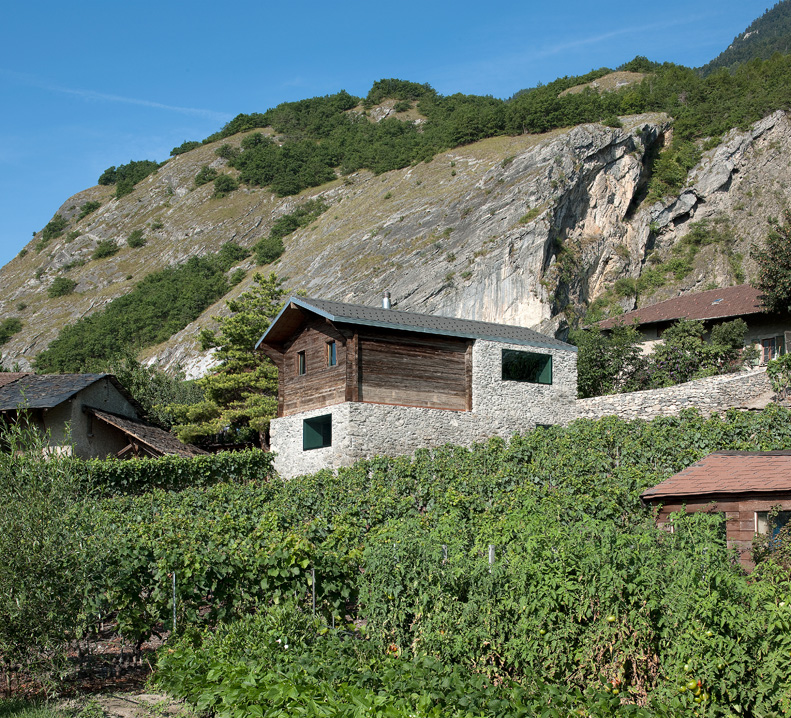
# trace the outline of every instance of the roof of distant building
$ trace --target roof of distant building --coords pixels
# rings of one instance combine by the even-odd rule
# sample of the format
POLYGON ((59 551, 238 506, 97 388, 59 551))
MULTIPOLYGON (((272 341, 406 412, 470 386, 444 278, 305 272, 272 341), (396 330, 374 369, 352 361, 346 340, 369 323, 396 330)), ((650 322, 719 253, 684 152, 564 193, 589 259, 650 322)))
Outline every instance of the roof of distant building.
POLYGON ((137 402, 112 374, 61 374, 39 375, 31 373, 19 373, 15 379, 6 383, 0 382, 0 411, 13 410, 23 407, 31 409, 48 409, 57 406, 96 382, 106 378, 142 415, 142 407, 137 402))
POLYGON ((331 301, 292 296, 285 304, 283 309, 257 343, 256 349, 263 343, 278 343, 286 340, 298 326, 292 313, 302 310, 316 314, 336 323, 357 325, 464 338, 488 340, 575 351, 577 347, 525 327, 462 319, 331 301))
POLYGON ((128 417, 86 406, 85 411, 93 415, 105 423, 118 429, 124 433, 133 441, 144 445, 157 454, 166 454, 190 457, 208 453, 191 444, 185 444, 172 434, 162 429, 128 417))
POLYGON ((594 324, 601 329, 608 329, 618 324, 629 325, 636 324, 641 325, 686 319, 699 320, 727 319, 766 312, 760 299, 761 291, 746 284, 727 288, 703 291, 684 295, 625 313, 594 324))
POLYGON ((643 493, 643 499, 659 499, 673 497, 708 496, 723 494, 730 494, 791 492, 791 451, 744 452, 740 451, 720 451, 711 454, 643 493))

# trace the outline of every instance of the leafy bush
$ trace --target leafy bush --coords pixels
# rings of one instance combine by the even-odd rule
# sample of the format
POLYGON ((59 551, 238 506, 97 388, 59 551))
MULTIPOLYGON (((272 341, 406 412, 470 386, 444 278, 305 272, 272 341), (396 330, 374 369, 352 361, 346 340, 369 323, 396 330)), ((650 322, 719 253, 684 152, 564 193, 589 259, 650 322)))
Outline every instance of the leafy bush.
POLYGON ((111 301, 103 310, 93 313, 62 329, 58 336, 35 360, 36 370, 43 373, 103 370, 120 355, 163 341, 198 317, 204 310, 228 291, 229 285, 222 268, 214 257, 201 258, 193 257, 184 264, 168 268, 149 274, 128 294, 111 301))
POLYGON ((239 184, 238 180, 232 176, 223 174, 217 177, 214 181, 214 188, 215 188, 213 196, 216 198, 221 198, 226 196, 238 188, 239 184))
POLYGON ((217 156, 230 161, 235 159, 239 156, 240 152, 239 148, 234 147, 228 143, 222 145, 214 151, 217 156))
POLYGON ((68 225, 68 221, 60 214, 56 214, 50 222, 46 225, 42 231, 42 241, 46 243, 50 240, 58 237, 62 235, 68 225))
POLYGON ((282 255, 285 250, 282 239, 298 229, 309 225, 329 207, 321 198, 309 200, 297 207, 293 212, 282 216, 275 221, 268 236, 257 243, 254 248, 257 264, 261 265, 270 264, 282 255))
POLYGON ((88 201, 82 205, 79 214, 78 213, 77 221, 81 220, 87 216, 101 207, 101 202, 97 201, 88 201))
POLYGON ((8 342, 12 336, 23 328, 23 324, 20 319, 13 317, 9 317, 0 321, 0 346, 8 342))
POLYGON ((131 232, 127 239, 127 245, 131 248, 139 248, 145 245, 147 241, 144 236, 144 232, 141 228, 137 228, 131 232))
POLYGON ((141 161, 131 161, 127 164, 116 167, 112 166, 104 171, 98 180, 98 185, 116 185, 116 198, 120 198, 132 192, 136 184, 154 172, 158 170, 161 165, 156 162, 148 160, 141 161))
POLYGON ((172 149, 170 153, 171 156, 175 156, 181 154, 191 151, 191 150, 201 146, 201 143, 197 141, 184 141, 181 145, 172 149))
POLYGON ((115 255, 120 249, 114 240, 109 239, 105 239, 98 242, 91 255, 94 260, 106 258, 115 255))
POLYGON ((67 277, 56 277, 47 289, 47 293, 50 298, 55 298, 69 295, 73 293, 77 285, 77 282, 67 277))
POLYGON ((216 169, 207 165, 203 165, 195 177, 194 184, 197 186, 201 186, 215 180, 219 174, 216 169))

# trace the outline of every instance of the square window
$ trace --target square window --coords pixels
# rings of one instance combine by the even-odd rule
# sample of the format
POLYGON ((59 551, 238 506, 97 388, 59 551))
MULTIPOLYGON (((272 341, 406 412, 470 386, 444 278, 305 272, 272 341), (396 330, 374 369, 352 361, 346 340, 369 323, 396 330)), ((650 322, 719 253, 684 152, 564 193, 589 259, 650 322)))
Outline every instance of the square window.
POLYGON ((502 380, 507 381, 514 381, 552 385, 552 355, 516 350, 502 349, 502 380))
POLYGON ((333 367, 337 365, 336 341, 328 341, 326 347, 327 345, 327 367, 333 367))
POLYGON ((332 414, 327 414, 303 420, 303 451, 329 447, 332 445, 332 414))
POLYGON ((297 352, 297 375, 306 375, 306 357, 304 351, 297 352))

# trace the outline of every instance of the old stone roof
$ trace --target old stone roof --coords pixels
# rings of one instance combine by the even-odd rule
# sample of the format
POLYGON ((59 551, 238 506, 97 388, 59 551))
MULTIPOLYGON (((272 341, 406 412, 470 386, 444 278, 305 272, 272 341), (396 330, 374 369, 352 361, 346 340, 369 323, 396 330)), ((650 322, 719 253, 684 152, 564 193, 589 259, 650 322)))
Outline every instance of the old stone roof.
POLYGON ((107 424, 123 432, 130 438, 130 442, 136 442, 144 445, 156 454, 167 454, 191 457, 208 453, 191 444, 185 444, 172 434, 160 428, 124 416, 90 407, 85 407, 85 411, 107 424))
POLYGON ((74 396, 84 389, 98 381, 106 379, 132 404, 139 413, 143 413, 142 407, 138 403, 120 383, 114 375, 108 374, 62 374, 40 375, 29 373, 18 373, 15 380, 4 383, 0 382, 0 411, 14 410, 22 406, 32 409, 46 409, 53 408, 74 396))
POLYGON ((713 453, 643 493, 642 498, 648 501, 673 497, 710 496, 726 494, 766 493, 791 492, 791 451, 746 452, 736 451, 721 451, 713 453))
POLYGON ((524 327, 410 312, 333 301, 292 296, 256 345, 257 349, 262 343, 277 344, 286 341, 301 320, 302 310, 321 316, 335 323, 383 328, 445 336, 488 340, 573 351, 577 351, 577 347, 524 327))
POLYGON ((753 314, 757 314, 766 312, 759 298, 762 293, 748 284, 738 286, 689 294, 638 309, 601 321, 594 325, 602 329, 608 329, 618 324, 631 325, 635 323, 639 325, 674 321, 680 319, 707 320, 719 319, 723 320, 753 314))
POLYGON ((28 375, 28 373, 22 372, 0 372, 0 387, 2 387, 13 382, 22 377, 28 375))

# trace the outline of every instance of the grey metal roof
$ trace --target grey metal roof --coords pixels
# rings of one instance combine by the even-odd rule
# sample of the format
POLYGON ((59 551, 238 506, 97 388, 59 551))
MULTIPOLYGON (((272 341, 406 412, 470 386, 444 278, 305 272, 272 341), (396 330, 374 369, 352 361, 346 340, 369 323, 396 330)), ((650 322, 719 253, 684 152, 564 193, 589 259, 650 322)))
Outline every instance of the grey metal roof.
POLYGON ((292 303, 309 311, 324 317, 333 322, 424 333, 445 336, 487 340, 566 350, 577 352, 577 347, 524 327, 410 312, 325 300, 292 296, 285 304, 279 315, 274 319, 266 333, 257 341, 256 348, 264 341, 292 303))
POLYGON ((106 378, 140 411, 140 406, 128 393, 112 374, 64 374, 38 375, 30 373, 20 375, 16 380, 4 385, 0 386, 0 411, 18 409, 21 405, 31 409, 47 409, 57 406, 99 380, 106 378))

